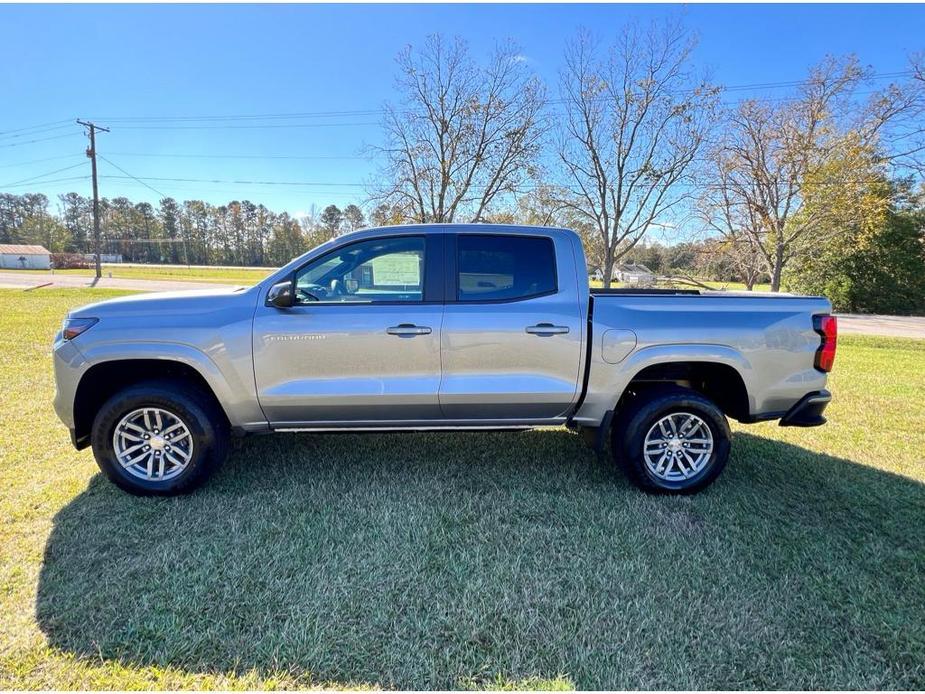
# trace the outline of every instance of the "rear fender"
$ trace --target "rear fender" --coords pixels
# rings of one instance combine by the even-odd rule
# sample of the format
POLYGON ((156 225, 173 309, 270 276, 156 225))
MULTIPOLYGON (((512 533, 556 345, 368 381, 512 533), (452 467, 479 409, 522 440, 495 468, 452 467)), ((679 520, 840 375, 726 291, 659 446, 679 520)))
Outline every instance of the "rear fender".
POLYGON ((592 364, 587 396, 582 406, 573 419, 576 423, 583 424, 602 421, 608 411, 615 409, 626 388, 636 375, 648 367, 676 362, 699 362, 723 364, 734 369, 742 379, 748 393, 749 410, 754 412, 755 402, 750 388, 752 369, 750 362, 738 351, 728 346, 711 344, 686 343, 682 344, 654 345, 638 349, 616 366, 602 361, 599 354, 592 364))

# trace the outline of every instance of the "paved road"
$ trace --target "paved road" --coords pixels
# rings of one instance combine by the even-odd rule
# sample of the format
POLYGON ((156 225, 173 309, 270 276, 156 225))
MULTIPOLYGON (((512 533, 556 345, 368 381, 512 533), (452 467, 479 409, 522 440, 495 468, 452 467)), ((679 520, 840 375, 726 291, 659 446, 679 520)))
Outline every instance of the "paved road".
POLYGON ((24 288, 35 287, 51 282, 53 288, 82 288, 91 287, 145 291, 149 292, 194 289, 216 289, 240 286, 235 284, 220 284, 213 282, 203 282, 176 280, 156 280, 113 278, 103 277, 96 283, 92 277, 73 275, 35 274, 14 272, 0 272, 0 288, 24 288))
POLYGON ((846 334, 858 334, 921 338, 925 338, 925 317, 916 317, 873 315, 838 314, 838 332, 846 334))
MULTIPOLYGON (((23 288, 34 287, 51 281, 56 288, 70 287, 72 288, 93 287, 145 291, 152 292, 191 289, 229 288, 241 285, 190 281, 101 278, 95 285, 93 278, 71 275, 43 275, 19 273, 14 272, 0 272, 0 288, 23 288)), ((872 315, 838 314, 838 327, 840 333, 925 338, 925 317, 907 317, 872 315)))

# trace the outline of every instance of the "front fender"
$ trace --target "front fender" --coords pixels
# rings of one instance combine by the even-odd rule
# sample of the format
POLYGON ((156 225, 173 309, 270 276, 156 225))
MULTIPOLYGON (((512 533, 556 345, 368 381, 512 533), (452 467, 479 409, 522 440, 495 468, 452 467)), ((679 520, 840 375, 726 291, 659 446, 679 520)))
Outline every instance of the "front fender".
POLYGON ((199 373, 212 390, 232 426, 252 429, 259 425, 265 425, 265 419, 257 403, 251 363, 237 367, 230 363, 222 368, 205 352, 193 346, 181 343, 150 341, 93 343, 82 350, 85 361, 84 373, 95 365, 115 361, 146 360, 161 360, 183 363, 199 373), (246 380, 239 375, 243 372, 251 377, 246 380))

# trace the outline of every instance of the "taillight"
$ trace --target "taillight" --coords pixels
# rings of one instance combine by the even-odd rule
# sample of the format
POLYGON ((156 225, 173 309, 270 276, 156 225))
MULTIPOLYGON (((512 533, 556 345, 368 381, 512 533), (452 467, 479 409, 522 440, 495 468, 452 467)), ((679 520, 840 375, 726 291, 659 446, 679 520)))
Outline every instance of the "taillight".
POLYGON ((821 337, 821 343, 815 354, 815 358, 814 365, 816 369, 825 372, 830 372, 833 367, 836 352, 837 338, 837 321, 836 317, 829 315, 817 315, 813 317, 813 325, 814 329, 821 337))

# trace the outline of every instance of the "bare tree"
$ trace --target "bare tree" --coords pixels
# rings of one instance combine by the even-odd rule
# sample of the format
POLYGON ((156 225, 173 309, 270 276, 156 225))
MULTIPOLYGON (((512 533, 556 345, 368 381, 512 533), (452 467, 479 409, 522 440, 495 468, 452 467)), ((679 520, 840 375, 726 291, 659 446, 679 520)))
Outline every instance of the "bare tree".
POLYGON ((461 218, 479 222, 497 199, 518 191, 530 174, 533 161, 538 153, 542 131, 540 112, 544 98, 542 84, 528 72, 526 62, 513 43, 499 44, 485 66, 476 65, 462 39, 447 41, 435 34, 417 52, 409 46, 398 56, 399 74, 396 86, 404 98, 400 106, 387 104, 383 123, 387 144, 379 150, 387 163, 379 178, 384 182, 372 195, 377 204, 404 209, 406 219, 424 222, 450 222, 461 218))
POLYGON ((883 131, 881 137, 887 148, 886 157, 901 173, 912 172, 918 174, 920 179, 925 179, 925 53, 917 53, 910 57, 910 79, 904 83, 890 85, 873 96, 868 110, 872 113, 872 127, 883 131))
POLYGON ((567 188, 546 183, 538 185, 519 198, 515 218, 518 223, 530 225, 560 227, 571 229, 577 233, 581 239, 589 268, 589 272, 603 268, 604 258, 603 248, 596 228, 587 217, 577 211, 571 201, 567 188))
POLYGON ((725 256, 743 277, 747 290, 751 291, 758 278, 767 268, 767 259, 763 252, 763 244, 755 242, 760 238, 761 223, 755 206, 742 204, 736 195, 735 181, 724 148, 719 146, 707 155, 708 169, 712 175, 711 181, 701 186, 696 208, 697 214, 704 224, 704 231, 709 238, 715 238, 715 242, 709 245, 714 254, 725 256))
POLYGON ((707 267, 719 265, 726 262, 741 279, 747 291, 752 291, 764 272, 759 256, 754 246, 744 234, 734 233, 714 240, 705 246, 702 264, 707 267))
POLYGON ((694 41, 680 25, 669 23, 644 30, 629 26, 603 56, 592 37, 584 31, 568 45, 560 88, 565 109, 559 136, 558 156, 565 169, 564 186, 569 190, 568 204, 590 222, 595 231, 602 256, 605 287, 610 285, 614 264, 643 238, 650 228, 669 218, 688 197, 692 165, 705 142, 719 90, 695 79, 689 66, 694 41))
POLYGON ((853 56, 843 59, 828 58, 812 70, 794 98, 781 101, 746 100, 730 113, 721 143, 711 154, 712 173, 710 182, 702 187, 700 210, 710 226, 740 251, 744 241, 750 245, 751 256, 771 278, 771 291, 779 291, 784 270, 792 259, 813 245, 832 243, 839 233, 839 225, 832 223, 832 216, 824 206, 805 204, 813 192, 833 185, 847 191, 863 189, 871 169, 887 159, 879 153, 879 137, 885 126, 909 108, 908 93, 889 87, 864 104, 857 100, 857 89, 871 77, 870 70, 861 67, 853 56))

